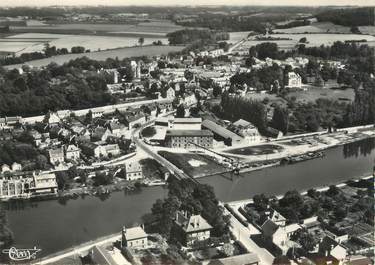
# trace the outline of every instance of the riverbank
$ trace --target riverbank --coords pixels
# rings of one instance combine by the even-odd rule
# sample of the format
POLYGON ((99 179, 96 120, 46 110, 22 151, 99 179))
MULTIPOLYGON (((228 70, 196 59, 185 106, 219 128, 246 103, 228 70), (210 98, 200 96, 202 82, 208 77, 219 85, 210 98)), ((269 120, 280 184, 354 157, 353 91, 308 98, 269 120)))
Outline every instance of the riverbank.
MULTIPOLYGON (((247 199, 235 201, 227 202, 226 204, 232 207, 237 208, 244 204, 254 203, 252 197, 251 199, 247 199)), ((371 176, 361 176, 357 178, 352 179, 352 181, 357 182, 358 182, 361 180, 367 180, 375 177, 373 176, 369 175, 371 176)), ((316 191, 321 192, 327 191, 331 185, 325 185, 323 186, 314 188, 316 191)), ((339 188, 348 185, 346 184, 349 180, 345 182, 340 182, 335 184, 331 184, 339 188)), ((277 199, 281 199, 284 195, 285 194, 277 194, 279 195, 275 195, 275 196, 277 199)), ((302 195, 306 195, 308 191, 309 190, 303 190, 299 192, 302 195)))
MULTIPOLYGON (((19 248, 31 248, 35 246, 43 250, 37 256, 42 257, 90 240, 118 232, 124 225, 130 227, 142 223, 142 216, 148 213, 157 199, 162 199, 169 193, 165 186, 143 187, 141 191, 125 192, 113 192, 104 197, 90 196, 78 197, 63 201, 53 200, 38 202, 21 201, 13 202, 6 207, 9 226, 14 235, 15 241, 13 246, 19 248), (70 232, 66 233, 67 228, 70 232)), ((375 142, 373 138, 352 143, 348 145, 327 150, 326 157, 289 165, 268 168, 231 177, 230 174, 225 174, 199 179, 200 183, 212 186, 219 201, 228 202, 243 200, 257 194, 264 193, 269 196, 280 194, 292 189, 301 190, 341 183, 359 176, 368 176, 372 174, 375 154, 375 142)))
POLYGON ((299 156, 311 153, 317 153, 337 146, 341 146, 350 143, 369 138, 375 137, 375 129, 374 125, 370 125, 366 126, 345 128, 333 133, 323 132, 325 133, 320 133, 297 135, 290 137, 281 138, 273 141, 258 143, 250 145, 240 145, 215 151, 224 155, 238 159, 244 163, 263 162, 265 161, 280 160, 284 158, 299 156), (271 148, 275 149, 271 151, 266 151, 262 149, 271 148))
MULTIPOLYGON (((60 260, 73 256, 78 256, 84 254, 86 254, 88 250, 95 246, 102 245, 108 243, 112 243, 120 239, 121 237, 120 233, 110 235, 106 236, 77 245, 47 256, 31 264, 45 265, 43 264, 51 264, 60 260)), ((227 207, 231 209, 232 213, 240 221, 246 221, 246 218, 241 218, 242 214, 238 210, 241 206, 245 204, 251 203, 254 201, 251 199, 247 199, 243 200, 224 203, 227 207)), ((365 177, 360 177, 353 180, 358 183, 361 180, 366 180, 374 177, 372 176, 367 176, 365 177)), ((329 188, 329 186, 324 186, 315 189, 319 192, 327 191, 329 188)), ((337 183, 335 186, 339 187, 343 187, 347 185, 346 181, 345 183, 337 183)), ((279 199, 283 198, 283 193, 275 196, 279 199)), ((300 191, 301 195, 306 195, 308 191, 300 191)), ((224 204, 222 201, 221 203, 223 206, 224 204)))

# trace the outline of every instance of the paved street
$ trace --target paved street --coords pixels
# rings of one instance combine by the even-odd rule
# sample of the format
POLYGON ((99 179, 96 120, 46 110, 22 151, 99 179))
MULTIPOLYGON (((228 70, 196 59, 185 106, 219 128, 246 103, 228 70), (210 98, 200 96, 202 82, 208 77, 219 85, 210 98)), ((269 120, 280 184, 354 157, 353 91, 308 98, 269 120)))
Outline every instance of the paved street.
POLYGON ((225 213, 230 215, 231 217, 230 221, 231 225, 231 231, 236 239, 242 243, 243 245, 247 250, 248 251, 253 253, 257 253, 262 265, 271 265, 273 262, 274 258, 266 249, 262 248, 261 248, 250 238, 251 234, 250 230, 239 222, 229 211, 225 210, 225 213))

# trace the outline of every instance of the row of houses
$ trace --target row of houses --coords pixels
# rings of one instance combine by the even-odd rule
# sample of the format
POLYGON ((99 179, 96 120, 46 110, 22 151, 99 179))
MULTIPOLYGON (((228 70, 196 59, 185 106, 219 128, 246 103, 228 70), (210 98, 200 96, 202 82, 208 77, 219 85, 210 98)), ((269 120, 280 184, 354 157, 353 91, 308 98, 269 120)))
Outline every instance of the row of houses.
POLYGON ((11 176, 7 176, 3 175, 0 179, 0 199, 4 200, 12 198, 29 198, 36 195, 55 194, 57 193, 57 186, 56 177, 54 173, 48 172, 21 172, 23 173, 14 174, 11 176))

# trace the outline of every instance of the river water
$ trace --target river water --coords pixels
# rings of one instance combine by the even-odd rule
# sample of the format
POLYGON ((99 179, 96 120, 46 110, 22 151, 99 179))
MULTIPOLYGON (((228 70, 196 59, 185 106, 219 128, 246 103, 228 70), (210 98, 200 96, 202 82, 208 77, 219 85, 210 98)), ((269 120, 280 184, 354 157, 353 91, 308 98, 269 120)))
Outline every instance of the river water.
MULTIPOLYGON (((42 249, 39 256, 43 256, 93 239, 120 231, 123 225, 130 226, 141 222, 141 216, 148 212, 156 199, 166 197, 168 191, 162 187, 144 188, 142 192, 134 193, 114 192, 107 198, 88 197, 69 200, 65 203, 54 200, 34 203, 26 202, 19 202, 8 205, 8 220, 15 237, 15 247, 30 248, 36 246, 42 249)), ((218 198, 223 201, 229 201, 249 198, 256 194, 263 193, 277 195, 293 189, 300 190, 336 183, 358 177, 371 175, 375 157, 375 137, 327 150, 325 157, 291 165, 275 167, 253 172, 244 173, 239 176, 232 176, 228 174, 199 179, 200 182, 213 186, 218 198)))

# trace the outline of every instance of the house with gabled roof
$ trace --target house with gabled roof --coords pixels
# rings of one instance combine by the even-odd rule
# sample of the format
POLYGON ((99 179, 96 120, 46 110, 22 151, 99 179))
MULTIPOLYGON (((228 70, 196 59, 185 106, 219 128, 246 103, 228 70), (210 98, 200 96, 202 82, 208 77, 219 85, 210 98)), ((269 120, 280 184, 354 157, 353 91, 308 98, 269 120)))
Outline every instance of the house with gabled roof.
POLYGON ((68 160, 76 160, 80 158, 80 149, 76 146, 72 144, 69 144, 65 149, 65 158, 68 160))
POLYGON ((64 155, 63 148, 59 147, 61 148, 52 149, 48 150, 48 154, 49 160, 52 165, 56 165, 64 162, 64 155))
POLYGON ((143 226, 139 226, 130 228, 123 227, 122 234, 122 246, 132 248, 140 248, 144 249, 147 247, 148 243, 148 236, 144 230, 143 226))
POLYGON ((177 211, 175 220, 176 230, 176 236, 178 241, 182 244, 187 247, 192 247, 195 243, 203 241, 209 239, 212 227, 201 215, 189 215, 187 212, 177 211))

